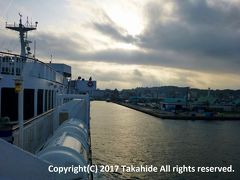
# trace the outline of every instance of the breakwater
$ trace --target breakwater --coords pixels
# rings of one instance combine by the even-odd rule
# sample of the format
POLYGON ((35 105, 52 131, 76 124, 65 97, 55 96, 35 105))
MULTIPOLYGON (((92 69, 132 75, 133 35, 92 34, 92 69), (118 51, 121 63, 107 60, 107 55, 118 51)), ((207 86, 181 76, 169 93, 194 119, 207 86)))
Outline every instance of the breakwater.
POLYGON ((185 113, 181 114, 171 112, 167 112, 156 110, 151 108, 143 107, 137 105, 126 103, 118 102, 114 102, 117 104, 133 109, 150 115, 163 119, 183 120, 240 120, 240 114, 238 115, 233 116, 227 115, 217 115, 211 116, 197 115, 189 114, 185 113))

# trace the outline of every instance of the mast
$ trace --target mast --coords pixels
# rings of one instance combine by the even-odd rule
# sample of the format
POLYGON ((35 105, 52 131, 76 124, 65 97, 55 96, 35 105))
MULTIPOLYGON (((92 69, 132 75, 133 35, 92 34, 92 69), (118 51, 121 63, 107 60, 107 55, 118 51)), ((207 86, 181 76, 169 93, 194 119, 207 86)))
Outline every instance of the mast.
POLYGON ((19 55, 26 57, 26 56, 28 53, 26 52, 29 42, 27 39, 27 32, 29 31, 36 30, 38 22, 35 22, 35 25, 29 24, 28 19, 25 26, 24 24, 23 26, 22 21, 22 14, 19 13, 20 18, 19 23, 17 26, 14 22, 14 24, 7 24, 6 22, 6 28, 12 30, 19 32, 20 41, 21 47, 21 54, 19 55))
MULTIPOLYGON (((28 19, 28 17, 25 25, 22 24, 22 15, 19 13, 20 18, 19 23, 17 26, 14 22, 14 24, 7 24, 6 22, 6 28, 11 30, 19 32, 19 35, 21 47, 21 54, 20 54, 23 58, 21 59, 26 59, 27 55, 31 54, 30 53, 30 50, 29 43, 31 43, 31 41, 27 40, 27 32, 29 31, 36 30, 38 22, 35 22, 35 25, 29 24, 28 19)), ((19 146, 22 148, 24 148, 24 131, 23 133, 24 123, 23 111, 24 101, 24 71, 23 69, 21 75, 17 75, 15 78, 15 91, 17 88, 18 98, 18 110, 19 138, 19 146)))

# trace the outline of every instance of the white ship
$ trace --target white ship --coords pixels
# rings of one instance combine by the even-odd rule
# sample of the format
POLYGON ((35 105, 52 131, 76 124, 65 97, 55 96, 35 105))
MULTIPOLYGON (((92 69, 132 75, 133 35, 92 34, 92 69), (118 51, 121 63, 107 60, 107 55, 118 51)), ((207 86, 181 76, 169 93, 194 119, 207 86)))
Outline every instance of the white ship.
POLYGON ((92 179, 92 174, 87 172, 71 173, 71 172, 59 174, 60 173, 49 172, 49 166, 63 167, 78 166, 86 166, 91 165, 91 149, 90 126, 90 103, 88 93, 82 94, 78 93, 82 91, 77 86, 79 83, 86 86, 89 93, 92 89, 96 89, 96 82, 91 79, 88 81, 71 81, 71 67, 65 64, 56 64, 52 63, 48 64, 36 59, 34 54, 32 56, 27 37, 27 33, 37 28, 37 22, 33 25, 28 22, 25 24, 22 23, 22 17, 19 13, 20 17, 19 24, 6 24, 6 28, 18 32, 20 37, 21 51, 20 55, 4 52, 0 52, 0 179, 92 179))

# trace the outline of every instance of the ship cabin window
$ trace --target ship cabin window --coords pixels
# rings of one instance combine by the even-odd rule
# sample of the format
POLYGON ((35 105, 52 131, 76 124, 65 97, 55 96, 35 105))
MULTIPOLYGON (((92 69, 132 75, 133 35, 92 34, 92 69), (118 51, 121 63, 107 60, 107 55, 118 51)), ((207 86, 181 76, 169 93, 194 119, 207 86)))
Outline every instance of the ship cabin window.
POLYGON ((24 108, 23 106, 24 112, 24 120, 27 120, 33 117, 34 117, 34 89, 24 89, 24 108))
POLYGON ((48 110, 52 109, 51 108, 51 98, 52 100, 51 95, 51 90, 48 90, 48 110))
POLYGON ((14 72, 14 63, 12 62, 12 58, 8 56, 4 56, 2 59, 2 64, 1 73, 4 74, 12 74, 13 76, 14 72))
POLYGON ((54 107, 54 91, 52 89, 51 94, 51 109, 55 108, 54 107))
POLYGON ((43 89, 38 89, 37 96, 37 115, 44 113, 43 112, 43 89))
POLYGON ((45 90, 45 97, 43 98, 45 98, 44 111, 45 113, 48 109, 48 90, 45 90))
POLYGON ((56 93, 52 90, 44 90, 44 95, 45 93, 44 98, 44 110, 43 108, 44 112, 45 112, 49 110, 54 108, 55 104, 54 101, 55 103, 56 93))
POLYGON ((1 116, 4 117, 9 117, 11 121, 17 121, 18 119, 18 94, 16 93, 14 88, 2 88, 1 95, 1 116))

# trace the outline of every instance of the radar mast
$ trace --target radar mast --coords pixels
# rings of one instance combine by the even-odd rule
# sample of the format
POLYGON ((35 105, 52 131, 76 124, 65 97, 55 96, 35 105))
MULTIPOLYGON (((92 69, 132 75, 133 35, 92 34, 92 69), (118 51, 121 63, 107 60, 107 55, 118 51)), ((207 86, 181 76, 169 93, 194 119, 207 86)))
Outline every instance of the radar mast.
POLYGON ((38 23, 39 22, 35 22, 35 25, 29 24, 28 19, 27 17, 27 21, 25 25, 22 24, 22 14, 19 13, 20 18, 19 23, 18 25, 14 23, 15 24, 7 24, 6 22, 6 28, 12 30, 19 32, 20 41, 21 45, 21 56, 27 57, 25 56, 30 53, 30 49, 29 46, 28 46, 31 41, 28 41, 27 38, 27 32, 29 31, 36 30, 38 23))

